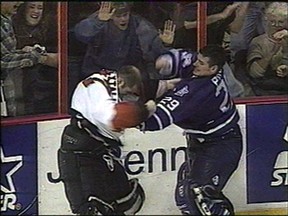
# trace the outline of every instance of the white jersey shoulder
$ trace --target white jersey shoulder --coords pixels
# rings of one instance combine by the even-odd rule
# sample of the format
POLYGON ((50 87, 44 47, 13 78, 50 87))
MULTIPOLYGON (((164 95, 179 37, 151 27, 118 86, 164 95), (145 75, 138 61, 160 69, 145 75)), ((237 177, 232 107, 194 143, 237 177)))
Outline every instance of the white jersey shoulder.
POLYGON ((72 97, 71 108, 77 111, 82 114, 85 118, 95 125, 100 129, 102 134, 111 138, 117 137, 121 134, 116 133, 111 130, 112 120, 115 115, 115 105, 118 101, 117 80, 117 74, 113 73, 108 75, 94 74, 78 84, 74 92, 72 97))

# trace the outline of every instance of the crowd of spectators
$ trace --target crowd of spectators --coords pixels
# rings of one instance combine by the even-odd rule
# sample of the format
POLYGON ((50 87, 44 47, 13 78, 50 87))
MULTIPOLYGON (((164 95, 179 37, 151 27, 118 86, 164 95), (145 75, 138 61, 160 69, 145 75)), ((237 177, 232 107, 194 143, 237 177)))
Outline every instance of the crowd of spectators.
MULTIPOLYGON (((46 86, 47 76, 50 87, 57 85, 57 80, 50 77, 57 75, 57 70, 51 70, 51 73, 47 74, 46 67, 57 68, 58 62, 57 47, 54 47, 54 50, 49 50, 45 48, 52 44, 47 40, 57 41, 57 36, 48 36, 48 34, 56 28, 56 21, 49 21, 44 27, 45 14, 43 2, 14 2, 2 1, 1 4, 1 90, 3 94, 1 94, 1 103, 5 102, 7 106, 5 112, 0 116, 18 116, 30 114, 43 113, 57 111, 55 105, 49 106, 57 100, 56 93, 50 98, 50 92, 57 91, 55 87, 47 89, 46 86), (51 31, 44 29, 51 25, 51 31), (38 86, 35 90, 34 86, 38 86), (55 24, 53 28, 53 23, 55 24)), ((47 13, 53 11, 47 8, 47 13)), ((56 11, 56 6, 54 10, 56 11)))
MULTIPOLYGON (((155 61, 157 57, 173 48, 182 48, 197 51, 197 2, 183 2, 179 1, 163 2, 145 2, 84 2, 68 2, 68 92, 70 97, 77 83, 82 79, 103 68, 117 70, 124 65, 131 64, 137 66, 141 71, 147 86, 154 80, 160 79, 155 66, 155 61)), ((288 8, 286 2, 207 2, 207 44, 218 44, 224 46, 227 52, 227 62, 225 66, 227 75, 227 82, 231 84, 234 97, 273 95, 287 94, 287 68, 288 8)), ((8 116, 14 116, 57 112, 57 85, 58 62, 57 31, 57 4, 50 2, 1 2, 1 90, 7 102, 8 116)))

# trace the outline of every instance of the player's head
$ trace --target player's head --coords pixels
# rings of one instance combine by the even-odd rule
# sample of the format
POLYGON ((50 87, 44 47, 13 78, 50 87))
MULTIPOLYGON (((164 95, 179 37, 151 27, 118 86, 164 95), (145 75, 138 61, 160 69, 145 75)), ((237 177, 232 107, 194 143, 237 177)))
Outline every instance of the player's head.
POLYGON ((197 61, 194 62, 194 69, 193 74, 199 76, 210 76, 217 73, 222 68, 225 63, 226 59, 226 55, 225 51, 221 46, 217 45, 208 45, 200 49, 200 50, 197 57, 197 61))
POLYGON ((130 65, 126 65, 128 66, 123 66, 119 69, 118 74, 118 87, 119 93, 121 98, 126 100, 135 101, 139 99, 139 96, 143 95, 142 94, 143 84, 140 70, 134 66, 130 65))
POLYGON ((114 25, 118 27, 121 30, 126 30, 128 27, 130 16, 130 3, 126 2, 113 2, 112 5, 112 9, 115 9, 115 11, 113 14, 112 18, 114 25))

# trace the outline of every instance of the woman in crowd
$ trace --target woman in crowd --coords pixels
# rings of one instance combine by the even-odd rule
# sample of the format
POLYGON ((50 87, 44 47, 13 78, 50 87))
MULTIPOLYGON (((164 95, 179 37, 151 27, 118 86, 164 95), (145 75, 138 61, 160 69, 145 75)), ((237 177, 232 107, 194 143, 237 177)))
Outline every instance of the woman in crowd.
POLYGON ((38 64, 32 67, 23 69, 23 98, 25 109, 25 114, 31 114, 56 112, 57 108, 57 33, 56 8, 57 4, 42 2, 26 2, 20 6, 18 13, 13 18, 13 25, 17 41, 17 48, 20 49, 28 50, 32 48, 38 47, 38 51, 45 55, 46 52, 51 53, 55 53, 55 61, 50 66, 38 64))

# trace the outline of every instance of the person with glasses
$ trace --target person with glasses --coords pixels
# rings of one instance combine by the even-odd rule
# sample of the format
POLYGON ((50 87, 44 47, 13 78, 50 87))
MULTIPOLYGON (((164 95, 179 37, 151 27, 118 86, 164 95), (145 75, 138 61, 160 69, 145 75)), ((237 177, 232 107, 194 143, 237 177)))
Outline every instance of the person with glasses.
POLYGON ((287 58, 288 34, 288 3, 284 2, 274 2, 269 4, 265 12, 266 26, 266 33, 254 38, 250 43, 247 55, 247 65, 248 75, 251 81, 251 85, 255 95, 261 96, 264 95, 279 95, 288 94, 288 80, 287 61, 284 60, 287 58))

